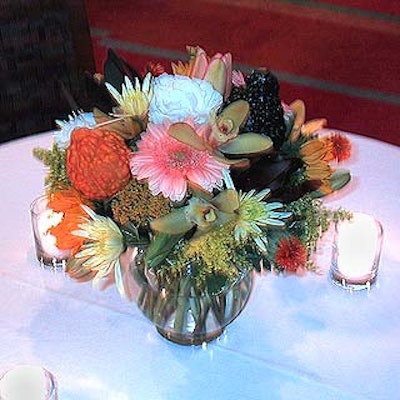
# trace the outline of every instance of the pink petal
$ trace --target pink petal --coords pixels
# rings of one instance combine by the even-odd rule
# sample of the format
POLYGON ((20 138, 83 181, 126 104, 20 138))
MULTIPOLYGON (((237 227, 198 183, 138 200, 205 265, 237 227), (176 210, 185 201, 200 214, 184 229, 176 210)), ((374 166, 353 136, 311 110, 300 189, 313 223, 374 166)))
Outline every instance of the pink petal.
POLYGON ((190 76, 191 77, 203 79, 208 67, 209 61, 206 53, 202 48, 198 47, 197 46, 197 50, 195 59, 190 76))
POLYGON ((231 53, 226 53, 222 58, 222 59, 225 64, 226 68, 226 85, 225 89, 224 98, 226 99, 230 94, 232 86, 232 57, 231 53))

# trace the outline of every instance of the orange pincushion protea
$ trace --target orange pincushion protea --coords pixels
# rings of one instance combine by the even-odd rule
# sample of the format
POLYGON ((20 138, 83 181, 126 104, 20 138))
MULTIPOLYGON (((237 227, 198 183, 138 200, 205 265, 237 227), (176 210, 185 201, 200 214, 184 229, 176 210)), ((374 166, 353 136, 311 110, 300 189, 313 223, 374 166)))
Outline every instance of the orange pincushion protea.
POLYGON ((54 227, 50 228, 50 233, 55 236, 57 247, 62 250, 71 250, 73 254, 78 251, 84 242, 84 238, 74 235, 72 232, 80 228, 78 225, 84 221, 87 215, 81 206, 84 204, 91 208, 93 207, 91 202, 81 196, 78 191, 72 188, 53 192, 48 195, 48 206, 56 212, 61 212, 64 214, 61 222, 54 227))
POLYGON ((338 133, 334 133, 322 139, 325 144, 329 150, 326 157, 329 161, 336 160, 337 162, 341 162, 349 159, 351 155, 352 147, 350 140, 345 136, 338 133))
POLYGON ((123 138, 114 132, 103 129, 96 129, 80 128, 74 130, 71 136, 71 142, 67 152, 67 172, 70 180, 74 187, 88 198, 92 200, 102 200, 107 199, 113 196, 129 182, 131 175, 129 164, 129 160, 131 153, 123 138))
POLYGON ((285 271, 291 273, 300 272, 299 270, 304 267, 307 261, 307 252, 305 247, 301 241, 295 236, 291 236, 288 238, 281 238, 278 244, 278 247, 275 256, 275 260, 277 264, 281 267, 285 269, 285 271))

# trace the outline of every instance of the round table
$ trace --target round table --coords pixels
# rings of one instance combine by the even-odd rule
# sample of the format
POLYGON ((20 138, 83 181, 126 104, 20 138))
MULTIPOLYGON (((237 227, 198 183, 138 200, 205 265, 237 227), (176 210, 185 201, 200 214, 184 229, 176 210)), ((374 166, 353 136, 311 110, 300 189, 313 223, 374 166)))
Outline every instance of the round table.
POLYGON ((100 400, 250 399, 254 400, 275 399, 398 399, 400 372, 400 267, 400 148, 360 136, 349 135, 354 145, 354 158, 345 166, 351 169, 353 178, 349 186, 325 200, 327 205, 372 214, 384 225, 384 242, 377 284, 369 291, 350 293, 332 284, 328 276, 329 264, 321 265, 322 274, 309 273, 305 277, 265 275, 257 277, 255 287, 247 307, 218 340, 201 347, 184 347, 168 342, 160 336, 134 305, 120 298, 114 287, 102 292, 93 289, 90 284, 79 284, 61 274, 40 268, 35 256, 30 224, 29 205, 34 198, 43 193, 44 166, 31 155, 34 147, 50 147, 52 135, 47 133, 0 145, 1 185, 0 318, 0 372, 17 364, 25 363, 42 365, 54 374, 58 382, 60 400, 100 400))

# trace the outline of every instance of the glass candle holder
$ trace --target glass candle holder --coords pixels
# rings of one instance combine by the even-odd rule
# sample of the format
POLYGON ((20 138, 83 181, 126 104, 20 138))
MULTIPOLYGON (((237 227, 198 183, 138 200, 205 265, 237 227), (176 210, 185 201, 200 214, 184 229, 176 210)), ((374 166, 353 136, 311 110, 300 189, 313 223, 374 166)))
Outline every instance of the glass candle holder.
POLYGON ((369 289, 376 280, 377 276, 383 237, 383 229, 381 223, 371 216, 363 213, 353 213, 353 219, 336 223, 331 262, 330 275, 334 283, 346 289, 355 290, 369 289))
POLYGON ((40 366, 28 365, 19 365, 7 371, 0 379, 0 400, 21 400, 25 399, 34 400, 58 400, 56 379, 51 372, 40 366))
POLYGON ((49 267, 53 269, 60 269, 64 268, 71 252, 58 249, 56 245, 56 238, 50 232, 50 228, 56 226, 61 221, 63 214, 54 211, 48 207, 48 200, 46 195, 43 195, 33 201, 30 208, 32 225, 35 243, 36 255, 42 267, 49 267))

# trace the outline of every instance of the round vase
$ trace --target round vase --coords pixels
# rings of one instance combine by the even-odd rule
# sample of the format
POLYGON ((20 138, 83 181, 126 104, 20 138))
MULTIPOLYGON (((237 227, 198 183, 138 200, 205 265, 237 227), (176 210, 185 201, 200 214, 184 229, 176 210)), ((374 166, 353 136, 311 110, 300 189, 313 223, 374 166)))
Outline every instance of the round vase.
POLYGON ((253 272, 248 270, 242 271, 234 281, 217 292, 201 291, 195 288, 193 278, 190 274, 168 285, 168 289, 159 284, 153 272, 147 268, 144 258, 144 248, 136 247, 130 249, 130 272, 133 276, 134 290, 134 299, 142 312, 155 326, 158 332, 165 338, 175 343, 183 345, 199 345, 213 340, 221 335, 226 327, 237 317, 244 308, 250 296, 253 285, 253 272))

